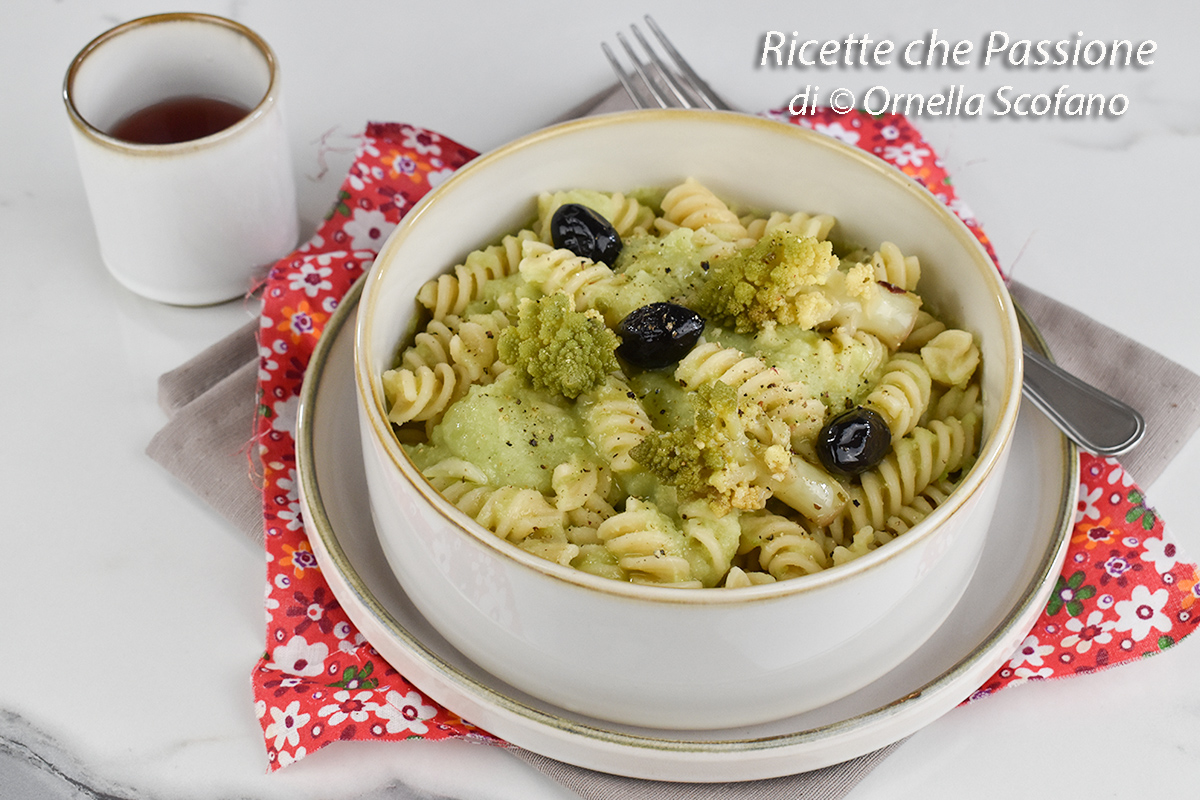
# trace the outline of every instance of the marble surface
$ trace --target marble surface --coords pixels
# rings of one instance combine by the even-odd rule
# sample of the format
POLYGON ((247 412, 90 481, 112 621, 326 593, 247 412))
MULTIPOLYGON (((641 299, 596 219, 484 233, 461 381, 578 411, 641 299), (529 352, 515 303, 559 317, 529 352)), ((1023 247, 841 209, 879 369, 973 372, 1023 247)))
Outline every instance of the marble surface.
MULTIPOLYGON (((0 499, 4 570, 0 599, 7 621, 0 649, 0 796, 158 798, 569 797, 573 795, 502 750, 466 744, 335 745, 269 777, 248 676, 263 646, 262 553, 143 454, 146 443, 166 419, 155 401, 155 379, 254 316, 254 307, 239 301, 205 309, 172 308, 141 299, 115 284, 101 265, 59 95, 66 65, 81 46, 114 23, 173 8, 137 0, 15 0, 0 7, 0 221, 4 392, 0 394, 0 499)), ((193 0, 188 7, 232 17, 261 32, 280 56, 303 225, 310 231, 328 206, 353 150, 353 136, 368 119, 412 121, 484 150, 546 123, 612 80, 597 43, 650 11, 718 90, 747 109, 781 105, 807 85, 932 93, 957 85, 989 95, 1005 84, 1036 95, 1059 88, 1129 97, 1126 113, 1112 118, 923 116, 915 120, 948 164, 961 196, 983 222, 1010 273, 1200 373, 1199 281, 1191 252, 1200 172, 1200 101, 1192 40, 1200 15, 1193 3, 845 3, 814 10, 768 2, 675 4, 618 0, 570 7, 555 3, 415 2, 280 0, 193 0), (903 43, 927 38, 935 28, 942 39, 974 43, 969 67, 915 67, 889 67, 760 68, 763 34, 776 29, 822 41, 863 35, 903 43), (1153 65, 1139 69, 978 66, 992 30, 1020 39, 1154 40, 1153 65)), ((1200 644, 1188 639, 1166 655, 1083 678, 1017 688, 948 714, 911 738, 849 794, 853 799, 1011 796, 1181 794, 1199 780, 1200 644)), ((1193 438, 1148 494, 1187 553, 1200 558, 1193 489, 1200 466, 1200 438, 1193 438)))

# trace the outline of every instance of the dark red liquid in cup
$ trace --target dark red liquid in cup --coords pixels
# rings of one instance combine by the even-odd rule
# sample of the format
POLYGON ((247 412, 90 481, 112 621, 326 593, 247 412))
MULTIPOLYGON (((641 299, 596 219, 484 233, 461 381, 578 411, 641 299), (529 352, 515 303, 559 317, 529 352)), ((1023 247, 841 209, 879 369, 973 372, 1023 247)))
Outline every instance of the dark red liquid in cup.
POLYGON ((169 144, 190 141, 214 134, 231 126, 249 114, 250 109, 230 102, 202 96, 181 96, 163 100, 131 113, 117 122, 109 131, 110 136, 135 144, 169 144))

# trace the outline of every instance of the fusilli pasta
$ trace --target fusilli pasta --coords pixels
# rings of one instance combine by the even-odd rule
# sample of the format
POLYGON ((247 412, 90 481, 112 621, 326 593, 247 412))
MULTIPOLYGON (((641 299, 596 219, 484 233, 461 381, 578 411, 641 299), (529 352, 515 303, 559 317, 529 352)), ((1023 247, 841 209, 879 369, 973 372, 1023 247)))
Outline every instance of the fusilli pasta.
MULTIPOLYGON (((529 227, 472 253, 446 274, 423 285, 416 296, 428 319, 382 376, 390 419, 405 436, 405 449, 429 481, 452 505, 510 544, 549 561, 609 579, 679 587, 745 588, 809 575, 857 559, 903 534, 944 504, 976 457, 983 428, 978 347, 971 332, 950 326, 920 304, 921 260, 888 241, 870 249, 838 250, 832 215, 776 211, 739 213, 707 187, 690 178, 660 194, 572 190, 541 194, 529 227), (710 266, 728 269, 752 253, 765 272, 780 266, 767 260, 812 258, 820 249, 822 269, 800 265, 780 304, 761 294, 772 282, 760 274, 737 291, 752 291, 757 316, 719 318, 671 368, 647 371, 610 357, 594 380, 568 396, 528 382, 522 364, 530 346, 512 347, 512 336, 543 330, 520 315, 546 297, 561 314, 586 316, 608 338, 627 313, 663 300, 686 306, 720 282, 710 279, 710 266), (879 412, 892 438, 881 461, 850 476, 820 465, 815 444, 823 427, 843 410, 860 406, 879 412), (610 266, 551 244, 554 212, 566 203, 583 203, 607 219, 629 249, 610 266)), ((586 350, 559 329, 540 334, 535 349, 555 351, 568 371, 589 360, 586 350)))

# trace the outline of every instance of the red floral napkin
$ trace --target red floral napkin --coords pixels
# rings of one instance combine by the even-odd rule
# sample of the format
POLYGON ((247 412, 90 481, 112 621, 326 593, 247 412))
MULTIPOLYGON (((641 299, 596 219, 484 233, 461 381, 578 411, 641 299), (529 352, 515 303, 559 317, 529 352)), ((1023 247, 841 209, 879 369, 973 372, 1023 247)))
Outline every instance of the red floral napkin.
MULTIPOLYGON (((353 282, 368 268, 387 235, 420 197, 478 154, 434 132, 405 124, 369 124, 354 162, 325 223, 307 244, 275 264, 265 281, 260 333, 256 436, 264 469, 263 505, 267 563, 267 648, 253 672, 254 694, 272 771, 337 740, 473 737, 494 741, 492 737, 432 701, 387 664, 349 621, 325 581, 305 535, 297 487, 294 430, 298 397, 307 363, 327 320, 353 282)), ((1164 650, 1192 631, 1197 619, 1191 608, 1200 595, 1200 573, 1194 564, 1184 562, 1139 488, 1116 460, 1081 455, 1081 482, 1075 529, 1063 573, 1048 606, 1016 654, 970 698, 986 696, 1014 683, 1090 672, 1164 650)), ((821 132, 873 153, 922 183, 968 225, 995 261, 992 246, 969 210, 958 198, 937 156, 905 118, 896 115, 836 114, 826 111, 800 118, 780 110, 768 115, 821 132)))

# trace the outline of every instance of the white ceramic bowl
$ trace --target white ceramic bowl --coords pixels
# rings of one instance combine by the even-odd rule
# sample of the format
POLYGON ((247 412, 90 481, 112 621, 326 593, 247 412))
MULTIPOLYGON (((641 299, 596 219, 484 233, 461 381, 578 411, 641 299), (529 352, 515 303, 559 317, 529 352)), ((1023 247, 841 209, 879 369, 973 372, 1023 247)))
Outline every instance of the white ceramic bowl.
POLYGON ((390 566, 418 609, 451 643, 484 669, 528 694, 573 712, 630 725, 660 728, 725 728, 777 719, 821 706, 879 679, 919 647, 950 614, 975 569, 996 502, 1020 400, 1020 335, 1011 301, 993 265, 968 229, 927 192, 887 164, 827 137, 774 121, 712 112, 654 111, 591 118, 540 131, 475 160, 427 197, 388 240, 366 280, 356 330, 356 383, 370 505, 390 566), (941 316, 976 333, 982 348, 985 429, 979 458, 950 500, 910 531, 858 560, 805 578, 741 589, 685 590, 620 583, 561 567, 519 550, 469 519, 428 485, 391 434, 380 380, 416 314, 415 292, 424 282, 458 264, 467 253, 527 224, 541 191, 586 187, 613 191, 675 184, 691 175, 719 194, 760 208, 831 212, 847 239, 876 245, 886 239, 922 259, 921 293, 941 316))

